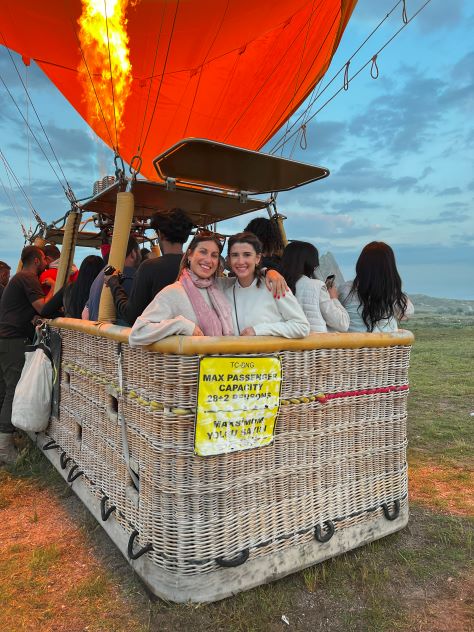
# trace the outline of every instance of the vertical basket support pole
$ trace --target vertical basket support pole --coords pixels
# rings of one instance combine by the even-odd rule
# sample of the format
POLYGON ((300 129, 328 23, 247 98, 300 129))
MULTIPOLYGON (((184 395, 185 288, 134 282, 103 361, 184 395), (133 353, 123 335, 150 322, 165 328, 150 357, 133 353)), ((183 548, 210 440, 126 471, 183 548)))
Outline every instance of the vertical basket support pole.
POLYGON ((79 227, 81 215, 80 212, 72 210, 67 217, 64 231, 63 242, 55 284, 54 293, 55 294, 66 284, 71 272, 75 249, 76 238, 79 227))
MULTIPOLYGON (((109 264, 119 270, 123 270, 126 253, 134 212, 134 196, 130 191, 117 193, 117 200, 114 227, 109 258, 109 264)), ((104 286, 102 290, 99 308, 98 320, 102 322, 115 322, 116 318, 116 312, 112 294, 110 289, 104 286)))

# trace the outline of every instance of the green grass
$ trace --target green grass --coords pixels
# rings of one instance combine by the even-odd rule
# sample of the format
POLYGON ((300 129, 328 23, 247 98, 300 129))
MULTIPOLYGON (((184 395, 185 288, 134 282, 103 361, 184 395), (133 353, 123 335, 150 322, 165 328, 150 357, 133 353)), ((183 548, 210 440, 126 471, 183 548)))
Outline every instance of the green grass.
POLYGON ((470 414, 474 409, 474 323, 459 327, 446 327, 441 320, 441 326, 429 326, 422 318, 420 322, 415 319, 409 326, 414 333, 416 339, 411 358, 408 436, 410 457, 414 459, 429 459, 440 464, 461 467, 474 466, 474 423, 470 414))
MULTIPOLYGON (((430 508, 411 502, 410 525, 402 531, 273 583, 242 593, 218 603, 198 606, 170 604, 160 600, 150 601, 142 586, 134 580, 129 568, 117 552, 111 553, 112 543, 103 559, 104 572, 93 575, 71 589, 66 598, 82 603, 97 598, 106 602, 107 586, 112 582, 120 585, 130 606, 139 604, 141 613, 134 629, 170 632, 221 632, 269 632, 285 630, 340 632, 410 632, 417 628, 414 622, 421 606, 418 595, 422 595, 422 603, 434 604, 445 595, 448 580, 462 582, 472 571, 474 524, 470 518, 443 514, 439 510, 446 510, 446 500, 431 493, 432 480, 427 479, 420 484, 430 500, 430 508), (290 627, 281 621, 282 614, 289 618, 290 627)), ((409 457, 415 468, 421 464, 439 468, 448 489, 455 484, 468 488, 474 459, 473 420, 470 415, 474 405, 473 391, 474 319, 430 316, 411 320, 409 326, 416 338, 411 360, 409 410, 409 457)), ((14 472, 16 476, 34 479, 60 496, 70 496, 70 490, 38 450, 26 448, 14 472)), ((35 591, 37 573, 55 564, 55 547, 33 553, 28 577, 24 582, 24 590, 35 591)), ((96 553, 104 549, 104 535, 77 500, 76 516, 96 553)), ((453 598, 460 608, 466 608, 459 599, 453 598)), ((8 572, 10 565, 4 560, 3 569, 8 572)), ((16 550, 12 546, 10 553, 14 559, 16 550)), ((435 624, 422 629, 437 629, 435 624)))

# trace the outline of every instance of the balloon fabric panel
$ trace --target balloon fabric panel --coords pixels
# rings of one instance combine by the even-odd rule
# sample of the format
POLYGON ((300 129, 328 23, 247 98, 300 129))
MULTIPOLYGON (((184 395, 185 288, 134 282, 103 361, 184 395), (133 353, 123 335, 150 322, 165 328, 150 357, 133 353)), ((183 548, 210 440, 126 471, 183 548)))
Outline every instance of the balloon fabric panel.
MULTIPOLYGON (((0 20, 1 42, 21 54, 34 60, 97 134, 112 148, 118 144, 121 156, 128 162, 141 150, 143 159, 142 174, 156 180, 152 158, 184 137, 202 137, 257 150, 270 139, 309 94, 329 65, 357 0, 190 0, 184 1, 122 0, 132 77, 129 94, 124 101, 121 121, 114 120, 113 107, 105 102, 101 104, 108 124, 104 124, 97 103, 92 110, 86 99, 86 92, 95 100, 87 75, 78 71, 82 60, 78 21, 83 10, 82 0, 50 0, 46 3, 35 0, 3 0, 0 20)), ((97 70, 91 73, 96 87, 101 80, 110 85, 107 64, 102 64, 102 78, 97 70)), ((95 52, 91 46, 82 46, 86 58, 95 52)))

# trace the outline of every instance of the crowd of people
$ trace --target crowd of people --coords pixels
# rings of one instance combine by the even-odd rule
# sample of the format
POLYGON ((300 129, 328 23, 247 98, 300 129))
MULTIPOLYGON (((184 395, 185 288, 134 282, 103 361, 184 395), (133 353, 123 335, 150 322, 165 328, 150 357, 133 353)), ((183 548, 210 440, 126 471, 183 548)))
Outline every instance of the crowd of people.
POLYGON ((224 259, 225 236, 201 228, 194 232, 195 227, 182 209, 174 209, 168 213, 153 216, 151 224, 157 235, 162 256, 151 258, 132 235, 129 239, 123 271, 108 271, 104 258, 92 255, 85 258, 79 269, 73 268, 67 283, 54 295, 60 252, 55 245, 24 247, 21 256, 21 269, 10 279, 10 266, 0 260, 0 465, 16 460, 11 413, 14 391, 23 367, 25 348, 33 340, 35 320, 60 316, 98 320, 100 300, 104 284, 111 289, 119 324, 130 326, 129 344, 133 347, 149 344, 172 335, 209 336, 282 336, 288 338, 302 338, 311 333, 338 332, 389 332, 398 330, 398 322, 413 314, 413 306, 403 290, 392 249, 384 242, 370 242, 362 251, 357 261, 355 278, 337 288, 330 277, 324 281, 317 278, 319 255, 315 245, 301 241, 293 241, 284 248, 277 224, 273 219, 258 218, 251 221, 244 231, 229 238, 224 259), (192 235, 192 239, 185 250, 184 245, 192 235))

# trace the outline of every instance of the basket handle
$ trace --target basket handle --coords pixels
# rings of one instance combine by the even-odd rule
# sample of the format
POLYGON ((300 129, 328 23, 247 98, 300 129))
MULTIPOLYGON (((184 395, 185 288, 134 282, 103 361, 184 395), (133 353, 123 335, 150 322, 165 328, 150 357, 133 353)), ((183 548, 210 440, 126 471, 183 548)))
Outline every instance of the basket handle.
POLYGON ((134 530, 131 534, 129 539, 127 552, 128 556, 132 561, 137 559, 146 553, 153 550, 153 545, 150 543, 144 546, 136 552, 133 551, 133 545, 135 540, 139 534, 138 530, 134 530))
POLYGON ((323 523, 326 529, 326 533, 323 533, 321 526, 318 523, 315 527, 314 532, 314 536, 316 540, 322 543, 328 542, 333 536, 335 532, 335 528, 334 523, 330 520, 328 520, 323 523))
POLYGON ((246 562, 249 557, 249 548, 246 548, 239 553, 236 557, 229 559, 222 557, 215 558, 215 562, 220 566, 226 568, 231 568, 236 567, 246 562))
POLYGON ((387 504, 383 503, 381 506, 383 510, 384 515, 387 520, 392 521, 396 519, 399 515, 400 511, 400 501, 395 499, 394 503, 394 507, 392 512, 390 512, 390 511, 387 504))

